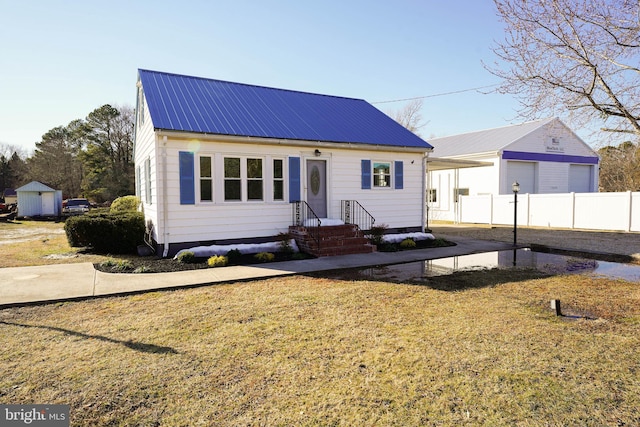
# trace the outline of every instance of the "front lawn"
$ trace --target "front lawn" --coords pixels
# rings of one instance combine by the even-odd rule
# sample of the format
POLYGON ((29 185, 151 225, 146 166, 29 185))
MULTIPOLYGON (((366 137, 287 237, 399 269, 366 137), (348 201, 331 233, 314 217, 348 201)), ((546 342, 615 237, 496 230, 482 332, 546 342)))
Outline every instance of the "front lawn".
POLYGON ((503 277, 477 287, 471 274, 454 288, 298 276, 165 292, 0 310, 0 402, 5 403, 55 403, 71 405, 71 425, 86 426, 388 425, 407 426, 537 426, 541 425, 596 426, 640 425, 640 357, 640 288, 638 284, 579 276, 510 279, 506 270, 503 277), (550 299, 560 299, 567 311, 586 313, 594 320, 557 318, 549 308, 550 299))

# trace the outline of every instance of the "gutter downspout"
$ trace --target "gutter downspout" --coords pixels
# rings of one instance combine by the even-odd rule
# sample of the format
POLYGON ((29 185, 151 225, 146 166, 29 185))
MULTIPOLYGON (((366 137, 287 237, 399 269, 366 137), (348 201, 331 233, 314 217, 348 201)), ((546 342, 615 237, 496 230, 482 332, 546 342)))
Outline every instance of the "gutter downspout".
POLYGON ((163 254, 163 258, 167 257, 169 250, 169 236, 167 220, 168 216, 167 178, 167 136, 163 136, 161 153, 162 161, 162 219, 163 241, 164 247, 163 254))
POLYGON ((428 228, 429 224, 428 215, 427 198, 426 194, 428 186, 427 179, 428 169, 427 164, 429 155, 429 151, 422 159, 422 215, 421 230, 424 234, 428 228))

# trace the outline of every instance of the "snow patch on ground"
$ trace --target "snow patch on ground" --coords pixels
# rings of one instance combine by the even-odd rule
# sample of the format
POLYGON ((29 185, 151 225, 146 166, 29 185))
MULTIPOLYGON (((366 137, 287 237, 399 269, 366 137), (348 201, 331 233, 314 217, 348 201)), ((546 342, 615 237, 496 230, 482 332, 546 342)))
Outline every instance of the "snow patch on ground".
POLYGON ((382 236, 383 241, 387 243, 399 243, 408 238, 415 240, 413 241, 430 240, 434 240, 435 238, 432 233, 413 232, 415 233, 410 233, 388 234, 382 236))
MULTIPOLYGON (((184 252, 193 252, 196 257, 201 258, 207 258, 216 255, 226 255, 231 250, 237 249, 241 254, 251 254, 263 252, 279 252, 282 248, 282 242, 278 241, 279 242, 270 242, 259 244, 241 244, 221 245, 199 246, 181 250, 175 255, 174 259, 177 259, 178 255, 184 252)), ((289 244, 294 252, 300 252, 294 239, 290 239, 289 244)))
MULTIPOLYGON (((345 224, 342 220, 338 219, 324 218, 320 218, 320 225, 323 226, 334 226, 343 225, 345 224)), ((303 222, 303 226, 306 227, 314 227, 318 226, 318 220, 316 219, 308 219, 303 222)))

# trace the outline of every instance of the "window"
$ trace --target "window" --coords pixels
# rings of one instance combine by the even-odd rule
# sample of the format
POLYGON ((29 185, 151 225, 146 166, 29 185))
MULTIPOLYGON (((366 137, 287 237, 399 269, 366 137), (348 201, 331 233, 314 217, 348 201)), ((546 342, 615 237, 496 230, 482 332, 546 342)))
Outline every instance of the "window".
POLYGON ((137 103, 138 105, 138 123, 140 126, 144 124, 144 92, 142 87, 139 88, 137 103))
POLYGON ((136 169, 135 178, 135 193, 137 197, 141 200, 142 199, 141 194, 142 179, 141 172, 141 167, 137 165, 136 169))
POLYGON ((250 158, 247 161, 247 200, 263 200, 263 174, 262 159, 250 158))
POLYGON ((144 165, 145 173, 145 201, 148 205, 152 203, 151 180, 151 164, 149 156, 145 161, 144 165))
POLYGON ((429 189, 427 199, 428 203, 436 203, 437 201, 437 189, 429 189))
POLYGON ((391 187, 391 164, 388 162, 373 162, 373 187, 391 187))
POLYGON ((241 200, 241 185, 240 162, 240 158, 224 158, 224 193, 225 201, 241 200))
POLYGON ((454 202, 458 203, 458 196, 465 196, 469 195, 469 189, 467 188, 457 188, 455 189, 454 190, 454 202))
POLYGON ((284 174, 283 159, 273 159, 273 201, 280 201, 284 200, 284 174))
POLYGON ((200 201, 213 201, 213 190, 212 167, 212 161, 211 157, 207 156, 200 156, 200 201))

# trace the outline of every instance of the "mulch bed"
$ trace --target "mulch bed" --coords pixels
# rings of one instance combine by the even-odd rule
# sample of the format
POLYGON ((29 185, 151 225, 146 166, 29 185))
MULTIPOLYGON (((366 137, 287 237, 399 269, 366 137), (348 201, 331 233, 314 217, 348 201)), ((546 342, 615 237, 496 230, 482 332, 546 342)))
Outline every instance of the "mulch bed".
MULTIPOLYGON (((172 258, 162 258, 155 256, 140 257, 138 256, 126 256, 115 258, 114 256, 113 262, 94 263, 95 270, 112 273, 156 273, 165 272, 186 271, 209 268, 205 258, 199 258, 193 263, 184 263, 172 258)), ((415 249, 449 246, 456 244, 442 239, 417 241, 415 249)), ((280 252, 276 252, 273 262, 288 261, 296 259, 307 259, 314 257, 307 254, 295 254, 280 252)), ((254 254, 244 254, 228 265, 245 265, 264 264, 255 258, 254 254)), ((399 244, 385 244, 377 249, 382 252, 392 252, 402 250, 412 250, 401 248, 399 244)))

